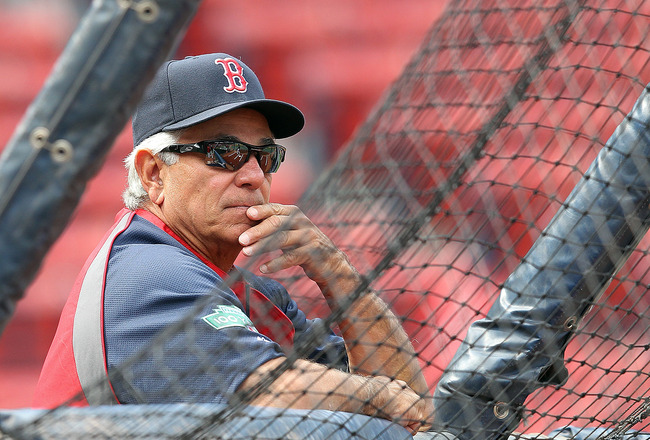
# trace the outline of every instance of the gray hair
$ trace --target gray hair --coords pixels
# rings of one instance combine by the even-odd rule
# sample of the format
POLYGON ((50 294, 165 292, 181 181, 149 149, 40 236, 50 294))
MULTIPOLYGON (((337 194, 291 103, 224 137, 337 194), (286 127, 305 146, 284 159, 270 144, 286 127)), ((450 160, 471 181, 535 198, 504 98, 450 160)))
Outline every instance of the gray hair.
POLYGON ((135 167, 135 157, 138 151, 143 150, 148 150, 153 154, 158 156, 165 165, 174 165, 178 160, 178 154, 171 152, 162 152, 163 149, 178 142, 182 134, 182 130, 177 131, 163 132, 157 133, 147 138, 137 145, 134 149, 124 160, 125 166, 127 170, 127 186, 122 195, 123 200, 125 207, 131 210, 142 208, 149 199, 148 193, 144 189, 135 167))

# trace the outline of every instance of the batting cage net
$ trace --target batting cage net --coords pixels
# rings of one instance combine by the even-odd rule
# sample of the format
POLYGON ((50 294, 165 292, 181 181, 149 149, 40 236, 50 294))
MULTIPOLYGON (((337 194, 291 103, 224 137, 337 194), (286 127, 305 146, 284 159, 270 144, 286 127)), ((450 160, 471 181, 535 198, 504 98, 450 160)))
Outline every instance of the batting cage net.
MULTIPOLYGON (((650 220, 650 102, 645 83, 650 80, 650 3, 641 1, 470 1, 451 2, 402 74, 331 166, 309 189, 298 205, 348 256, 365 279, 356 296, 370 289, 383 298, 403 323, 435 400, 435 421, 427 438, 501 438, 538 433, 554 438, 642 438, 650 428, 650 244, 645 236, 650 220)), ((411 438, 407 431, 382 419, 320 410, 288 410, 247 406, 283 371, 292 368, 297 359, 308 356, 318 335, 307 335, 286 349, 286 362, 250 393, 235 393, 227 405, 190 404, 184 398, 187 381, 219 374, 219 353, 199 351, 192 325, 203 303, 159 334, 147 336, 137 355, 108 373, 114 386, 130 390, 135 405, 75 409, 65 406, 49 411, 24 410, 6 413, 0 421, 5 436, 48 438, 83 432, 90 437, 223 438, 411 438), (190 356, 193 371, 173 369, 166 360, 176 356, 190 356), (186 403, 150 405, 152 400, 186 403)), ((323 329, 334 328, 345 310, 331 311, 314 283, 297 270, 276 276, 310 318, 322 318, 323 329)), ((263 259, 242 259, 239 265, 255 272, 263 259)))

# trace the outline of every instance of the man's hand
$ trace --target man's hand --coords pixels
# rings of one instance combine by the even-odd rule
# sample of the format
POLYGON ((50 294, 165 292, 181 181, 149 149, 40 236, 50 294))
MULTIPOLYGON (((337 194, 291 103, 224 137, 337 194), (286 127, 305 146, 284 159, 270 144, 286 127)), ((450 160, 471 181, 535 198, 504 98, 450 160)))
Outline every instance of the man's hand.
POLYGON ((404 427, 414 435, 419 430, 428 429, 430 426, 425 421, 431 418, 431 409, 427 400, 416 394, 404 381, 398 380, 393 380, 384 376, 376 376, 368 379, 372 381, 372 387, 375 391, 365 408, 364 413, 392 420, 404 427))
POLYGON ((261 265, 260 269, 261 273, 274 273, 295 266, 301 266, 309 278, 321 286, 329 284, 335 279, 348 275, 353 283, 359 283, 358 275, 343 252, 339 250, 327 236, 296 206, 269 203, 250 207, 247 212, 249 218, 260 223, 240 235, 239 242, 243 247, 242 252, 248 256, 278 250, 282 250, 282 255, 272 259, 261 265))
POLYGON ((307 275, 317 283, 332 310, 344 310, 343 316, 337 323, 345 340, 351 372, 356 373, 367 381, 366 385, 374 391, 366 397, 376 399, 371 402, 377 414, 391 419, 398 418, 403 426, 416 430, 433 414, 433 404, 415 352, 398 318, 394 316, 387 304, 373 292, 366 290, 356 297, 352 296, 362 284, 362 278, 342 251, 296 207, 272 203, 250 207, 247 211, 248 217, 258 223, 240 235, 239 239, 244 255, 250 256, 261 253, 280 250, 283 255, 270 259, 259 268, 262 273, 272 273, 295 266, 301 266, 307 275))

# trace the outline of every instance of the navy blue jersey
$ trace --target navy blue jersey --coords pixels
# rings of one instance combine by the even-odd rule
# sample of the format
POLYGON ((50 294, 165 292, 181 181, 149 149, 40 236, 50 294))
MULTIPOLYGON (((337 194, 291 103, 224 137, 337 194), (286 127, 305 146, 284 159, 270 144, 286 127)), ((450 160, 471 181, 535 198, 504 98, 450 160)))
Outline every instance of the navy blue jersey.
POLYGON ((198 255, 157 218, 147 211, 124 212, 119 220, 86 263, 67 304, 39 381, 36 400, 40 406, 52 407, 82 390, 85 397, 77 404, 199 402, 225 403, 250 373, 266 362, 283 356, 295 347, 308 359, 344 370, 348 368, 344 341, 330 330, 323 331, 322 321, 307 319, 282 285, 274 280, 236 268, 228 275, 198 255), (98 393, 96 385, 99 381, 105 383, 98 393))
MULTIPOLYGON (((287 333, 293 331, 294 341, 302 339, 312 331, 318 321, 308 320, 280 283, 242 271, 248 295, 256 295, 257 301, 241 300, 214 269, 208 266, 186 247, 159 227, 139 216, 135 216, 129 227, 115 239, 108 264, 104 300, 104 324, 106 357, 109 373, 117 368, 125 380, 111 380, 117 399, 124 403, 148 402, 224 402, 255 369, 266 362, 285 355, 278 339, 286 339, 287 333), (266 307, 276 308, 275 315, 268 310, 260 311, 267 297, 266 307), (254 323, 250 318, 253 312, 258 312, 254 323), (268 330, 263 333, 259 330, 260 325, 268 330), (155 339, 167 331, 167 335, 155 339)), ((309 358, 347 369, 343 339, 330 332, 309 350, 309 358)))

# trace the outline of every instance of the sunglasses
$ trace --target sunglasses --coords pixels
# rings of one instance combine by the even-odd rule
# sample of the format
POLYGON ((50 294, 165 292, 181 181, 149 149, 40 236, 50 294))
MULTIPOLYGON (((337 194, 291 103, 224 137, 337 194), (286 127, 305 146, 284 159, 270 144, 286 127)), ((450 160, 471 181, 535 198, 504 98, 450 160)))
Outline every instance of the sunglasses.
POLYGON ((261 170, 265 173, 275 173, 279 169, 280 165, 284 160, 286 148, 280 145, 274 144, 259 146, 252 145, 241 141, 219 140, 208 140, 190 144, 176 144, 166 147, 162 151, 179 153, 196 152, 206 154, 205 163, 210 166, 214 166, 233 171, 240 170, 249 159, 252 153, 256 156, 261 170))

